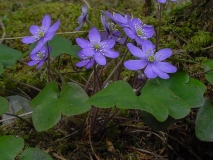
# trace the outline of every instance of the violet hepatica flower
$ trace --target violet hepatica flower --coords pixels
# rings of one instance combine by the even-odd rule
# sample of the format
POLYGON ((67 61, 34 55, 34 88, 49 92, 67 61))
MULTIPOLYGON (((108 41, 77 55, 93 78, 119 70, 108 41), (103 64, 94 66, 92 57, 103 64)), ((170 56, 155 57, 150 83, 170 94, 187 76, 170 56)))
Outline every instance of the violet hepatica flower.
POLYGON ((86 40, 81 38, 77 38, 76 41, 78 45, 83 49, 78 52, 82 52, 80 54, 85 56, 87 57, 91 57, 93 56, 95 61, 100 65, 106 65, 106 60, 105 56, 111 58, 117 58, 119 55, 119 53, 113 50, 112 49, 113 46, 114 48, 115 42, 113 39, 109 39, 101 41, 101 37, 99 32, 96 28, 92 28, 89 32, 89 40, 86 40))
MULTIPOLYGON (((166 0, 156 0, 160 3, 166 3, 166 0)), ((172 2, 176 2, 178 0, 169 0, 172 2)))
POLYGON ((124 62, 124 65, 127 69, 132 70, 139 70, 145 68, 144 72, 147 77, 150 78, 155 78, 158 76, 163 79, 168 79, 169 77, 170 76, 166 73, 173 73, 177 71, 177 68, 175 67, 171 64, 167 62, 161 62, 172 55, 172 50, 168 48, 161 49, 157 52, 155 54, 155 46, 149 41, 145 41, 142 45, 142 50, 139 48, 130 43, 127 44, 127 46, 130 51, 135 57, 140 58, 137 60, 131 60, 124 62))
POLYGON ((77 67, 84 67, 84 65, 86 69, 89 69, 92 65, 93 67, 93 65, 95 61, 93 56, 86 56, 83 54, 81 53, 83 52, 78 52, 78 56, 80 57, 81 61, 77 63, 76 64, 77 67))
POLYGON ((48 14, 44 16, 42 21, 42 25, 41 27, 33 25, 29 29, 32 35, 32 36, 23 37, 22 42, 26 44, 30 44, 35 42, 38 41, 37 45, 36 46, 31 52, 30 54, 33 54, 37 52, 44 46, 46 42, 51 40, 55 34, 56 30, 58 29, 60 24, 60 20, 57 20, 51 27, 51 19, 49 15, 48 14))
POLYGON ((124 31, 128 37, 135 40, 138 44, 142 44, 144 40, 145 40, 152 37, 153 36, 155 32, 153 26, 149 25, 146 25, 142 23, 140 19, 136 18, 133 18, 129 24, 129 28, 126 27, 122 29, 124 30, 124 31))
POLYGON ((106 14, 105 15, 115 23, 122 27, 128 27, 129 26, 129 22, 131 18, 129 17, 131 16, 127 15, 122 16, 121 14, 115 13, 111 14, 110 12, 106 11, 102 13, 106 14))
POLYGON ((107 21, 106 20, 105 16, 103 15, 101 15, 101 20, 104 30, 105 31, 101 33, 101 40, 112 39, 113 39, 117 42, 121 44, 124 44, 127 38, 128 37, 123 37, 122 39, 121 34, 121 32, 115 29, 115 28, 114 24, 107 21))
POLYGON ((30 57, 32 60, 33 61, 28 62, 28 65, 31 66, 38 64, 36 68, 38 69, 39 68, 43 65, 48 56, 48 52, 51 52, 52 47, 48 47, 50 48, 48 50, 44 45, 40 50, 40 51, 34 54, 31 54, 30 57))
POLYGON ((82 27, 84 23, 88 21, 88 10, 87 6, 82 6, 82 12, 80 16, 78 17, 78 21, 79 25, 76 29, 76 31, 79 31, 81 27, 82 27))

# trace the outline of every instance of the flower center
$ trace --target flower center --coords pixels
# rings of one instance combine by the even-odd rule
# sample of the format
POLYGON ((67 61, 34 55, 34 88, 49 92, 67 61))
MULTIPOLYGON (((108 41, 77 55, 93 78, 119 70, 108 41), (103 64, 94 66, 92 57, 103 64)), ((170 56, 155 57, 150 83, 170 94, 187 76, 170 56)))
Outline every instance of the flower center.
POLYGON ((143 34, 144 33, 140 30, 137 30, 136 32, 139 37, 141 37, 143 34))
POLYGON ((95 43, 94 48, 96 51, 100 49, 100 45, 99 44, 96 44, 95 43))
POLYGON ((45 55, 44 56, 44 52, 39 52, 38 51, 36 60, 42 60, 43 59, 45 55))
POLYGON ((36 38, 35 42, 36 41, 42 38, 42 36, 43 38, 46 32, 46 28, 42 27, 40 27, 36 32, 34 36, 36 38))
POLYGON ((148 59, 148 61, 153 62, 155 59, 155 57, 153 56, 149 56, 148 59))

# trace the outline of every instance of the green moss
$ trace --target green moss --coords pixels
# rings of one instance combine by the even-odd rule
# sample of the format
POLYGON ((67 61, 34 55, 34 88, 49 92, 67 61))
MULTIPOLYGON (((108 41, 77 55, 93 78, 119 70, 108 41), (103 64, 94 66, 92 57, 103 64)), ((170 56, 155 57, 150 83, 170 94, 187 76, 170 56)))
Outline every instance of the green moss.
POLYGON ((190 39, 188 44, 187 42, 187 44, 184 48, 187 50, 191 51, 195 53, 197 53, 201 51, 202 51, 203 48, 207 47, 213 43, 213 37, 211 33, 202 31, 197 32, 194 36, 193 35, 190 39))

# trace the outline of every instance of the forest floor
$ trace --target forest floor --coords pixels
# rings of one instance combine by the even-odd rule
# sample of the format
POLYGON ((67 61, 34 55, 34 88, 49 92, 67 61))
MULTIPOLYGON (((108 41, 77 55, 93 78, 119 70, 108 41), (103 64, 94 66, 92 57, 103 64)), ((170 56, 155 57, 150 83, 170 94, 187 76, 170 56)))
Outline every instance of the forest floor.
MULTIPOLYGON (((175 120, 169 128, 163 131, 155 131, 145 124, 142 117, 139 112, 131 111, 127 111, 123 117, 120 113, 112 120, 109 128, 98 135, 89 135, 89 128, 80 129, 82 121, 81 116, 71 117, 63 117, 59 124, 47 131, 43 132, 37 132, 32 127, 20 120, 16 120, 9 124, 0 126, 0 135, 19 135, 23 137, 25 141, 25 147, 36 147, 41 149, 48 153, 56 160, 84 160, 88 159, 113 160, 152 160, 156 159, 183 160, 209 160, 213 159, 213 143, 203 142, 198 139, 195 134, 195 121, 197 109, 192 109, 189 115, 183 119, 175 120)), ((32 10, 33 15, 23 15, 23 13, 29 13, 30 9, 40 5, 44 6, 47 4, 54 4, 52 10, 56 18, 63 6, 58 7, 60 3, 71 3, 63 1, 54 1, 22 0, 12 0, 7 2, 0 0, 0 6, 2 5, 0 16, 5 24, 6 29, 8 33, 6 37, 22 37, 28 34, 28 29, 32 20, 38 11, 32 10), (7 21, 13 18, 15 19, 21 17, 20 19, 26 20, 26 24, 20 24, 20 26, 8 23, 7 21)), ((142 6, 139 1, 129 3, 117 1, 106 1, 102 2, 101 0, 90 3, 91 9, 99 7, 102 9, 110 9, 114 11, 133 13, 141 16, 142 12, 142 6)), ((8 69, 8 74, 13 75, 20 81, 23 80, 32 84, 37 84, 38 87, 43 87, 42 85, 27 77, 26 73, 33 72, 36 70, 30 71, 30 67, 21 66, 29 59, 24 57, 15 67, 8 69)), ((172 46, 175 51, 180 51, 181 42, 186 38, 181 36, 185 33, 173 36, 167 27, 168 26, 164 26, 164 34, 170 34, 161 41, 162 45, 169 41, 171 43, 166 45, 172 46), (174 45, 171 41, 166 39, 170 36, 174 42, 179 42, 174 45)), ((20 45, 20 40, 14 40, 6 39, 3 43, 20 50, 24 53, 27 51, 26 46, 20 45)), ((69 22, 64 20, 64 25, 60 31, 62 32, 67 30, 72 31, 79 25, 75 22, 69 22)), ((74 15, 71 18, 76 20, 79 15, 82 2, 73 1, 76 6, 74 15)), ((198 72, 194 64, 187 63, 180 68, 187 69, 190 73, 198 72)), ((190 53, 192 58, 196 54, 198 62, 206 57, 201 54, 197 54, 197 49, 190 53)), ((154 10, 150 17, 144 19, 148 22, 153 22, 156 26, 155 12, 154 10)), ((64 35, 64 37, 68 37, 74 42, 75 35, 64 35)), ((6 80, 0 84, 6 83, 13 87, 17 87, 6 80)), ((187 42, 193 35, 187 33, 187 42)), ((176 5, 171 5, 171 8, 166 10, 174 9, 176 5)), ((29 93, 32 98, 37 93, 29 93)), ((6 93, 0 96, 7 96, 12 93, 6 93)), ((94 22, 96 21, 93 14, 91 16, 94 22)), ((188 44, 184 47, 194 48, 188 44)), ((196 76, 204 82, 203 77, 196 76)), ((40 23, 38 19, 43 16, 39 15, 36 19, 40 23)), ((212 88, 209 83, 207 87, 212 88)), ((205 94, 212 94, 210 91, 205 94)), ((164 20, 163 24, 168 24, 164 20)), ((25 118, 30 121, 32 119, 25 118)), ((66 13, 66 8, 63 12, 66 13)))

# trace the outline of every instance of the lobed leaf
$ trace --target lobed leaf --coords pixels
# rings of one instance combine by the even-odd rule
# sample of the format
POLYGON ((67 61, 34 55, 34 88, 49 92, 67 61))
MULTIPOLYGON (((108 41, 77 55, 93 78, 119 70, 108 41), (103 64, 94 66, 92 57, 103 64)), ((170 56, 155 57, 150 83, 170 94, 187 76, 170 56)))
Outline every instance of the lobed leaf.
POLYGON ((203 106, 199 108, 199 110, 197 114, 195 125, 195 131, 196 135, 200 140, 204 141, 213 142, 213 106, 210 99, 208 99, 210 98, 206 99, 204 104, 203 106))
POLYGON ((5 136, 1 136, 0 139, 0 159, 3 160, 14 160, 14 159, 17 155, 22 149, 24 146, 24 142, 23 138, 14 136, 12 135, 9 135, 5 136))
POLYGON ((16 63, 16 62, 21 56, 21 52, 17 50, 13 49, 2 44, 0 44, 0 63, 5 67, 10 66, 16 63))
POLYGON ((53 160, 53 158, 49 155, 43 151, 37 148, 28 148, 26 149, 25 149, 21 156, 20 160, 53 160))
POLYGON ((45 87, 30 103, 33 108, 35 108, 32 115, 33 123, 37 131, 43 131, 48 129, 55 125, 59 121, 61 117, 61 113, 66 115, 68 116, 72 115, 81 114, 88 111, 90 109, 90 105, 86 104, 86 99, 87 101, 88 97, 84 90, 81 87, 74 83, 70 82, 63 85, 59 97, 59 92, 57 84, 54 82, 48 83, 45 87))

